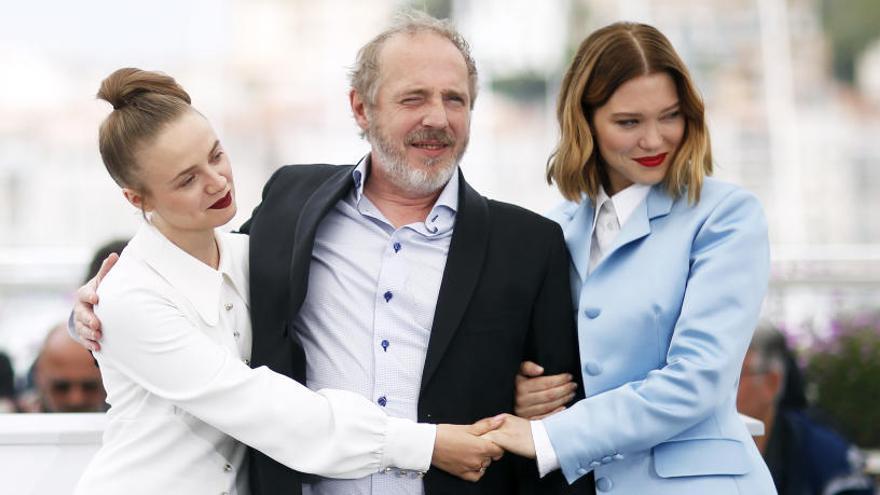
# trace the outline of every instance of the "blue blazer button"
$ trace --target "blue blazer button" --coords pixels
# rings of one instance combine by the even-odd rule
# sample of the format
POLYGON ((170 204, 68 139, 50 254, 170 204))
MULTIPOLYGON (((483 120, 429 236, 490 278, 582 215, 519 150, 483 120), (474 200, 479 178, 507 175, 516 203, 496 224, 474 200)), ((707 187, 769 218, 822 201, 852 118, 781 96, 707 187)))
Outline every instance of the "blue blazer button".
POLYGON ((610 478, 603 477, 596 480, 596 488, 600 491, 605 492, 610 491, 613 487, 613 483, 610 478))
POLYGON ((618 453, 612 456, 613 460, 618 461, 620 461, 624 459, 624 457, 622 454, 618 453))
POLYGON ((601 309, 600 308, 596 308, 592 307, 594 308, 585 308, 584 313, 588 318, 593 319, 597 318, 601 313, 601 309))
POLYGON ((592 376, 596 376, 602 373, 602 366, 597 362, 592 360, 588 360, 584 362, 584 369, 586 373, 592 376))

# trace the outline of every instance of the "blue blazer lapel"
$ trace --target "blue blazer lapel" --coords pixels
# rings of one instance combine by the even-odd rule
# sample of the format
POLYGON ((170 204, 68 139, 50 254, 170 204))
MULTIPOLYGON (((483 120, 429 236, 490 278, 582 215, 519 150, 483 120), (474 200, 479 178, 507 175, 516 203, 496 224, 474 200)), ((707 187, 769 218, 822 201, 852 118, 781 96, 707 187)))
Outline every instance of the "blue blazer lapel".
POLYGON ((574 212, 568 223, 563 226, 563 231, 566 244, 570 253, 572 262, 576 269, 582 282, 586 277, 588 272, 591 241, 592 237, 591 234, 595 208, 592 202, 588 197, 584 196, 579 206, 574 212))

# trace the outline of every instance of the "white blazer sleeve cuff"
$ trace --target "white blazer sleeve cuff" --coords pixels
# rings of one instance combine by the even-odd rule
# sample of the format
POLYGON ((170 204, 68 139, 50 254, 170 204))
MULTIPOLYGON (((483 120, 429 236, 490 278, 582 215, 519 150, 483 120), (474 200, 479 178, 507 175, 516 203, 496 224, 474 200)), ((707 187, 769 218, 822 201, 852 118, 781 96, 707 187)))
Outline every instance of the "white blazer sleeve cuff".
POLYGON ((424 473, 430 468, 436 433, 436 425, 416 423, 407 419, 388 417, 387 431, 383 457, 381 463, 381 468, 395 467, 404 470, 416 471, 424 473))

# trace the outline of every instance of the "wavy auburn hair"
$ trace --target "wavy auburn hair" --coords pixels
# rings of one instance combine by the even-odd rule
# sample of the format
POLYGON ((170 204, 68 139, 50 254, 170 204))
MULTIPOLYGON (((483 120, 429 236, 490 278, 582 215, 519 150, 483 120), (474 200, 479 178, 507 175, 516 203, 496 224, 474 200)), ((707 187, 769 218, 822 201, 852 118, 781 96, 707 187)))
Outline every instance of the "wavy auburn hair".
POLYGON ((675 84, 681 112, 685 120, 684 136, 663 181, 668 193, 675 198, 687 190, 689 201, 693 203, 699 200, 703 177, 712 173, 712 163, 709 133, 705 122, 703 102, 693 83, 686 67, 667 38, 654 27, 637 23, 619 22, 604 27, 594 32, 582 42, 563 80, 557 104, 557 116, 560 128, 560 137, 557 147, 548 160, 546 176, 549 184, 555 183, 563 196, 570 201, 580 201, 584 193, 593 200, 598 196, 599 186, 607 181, 607 171, 594 140, 592 119, 596 109, 604 105, 622 84, 637 77, 657 73, 669 73, 675 84))

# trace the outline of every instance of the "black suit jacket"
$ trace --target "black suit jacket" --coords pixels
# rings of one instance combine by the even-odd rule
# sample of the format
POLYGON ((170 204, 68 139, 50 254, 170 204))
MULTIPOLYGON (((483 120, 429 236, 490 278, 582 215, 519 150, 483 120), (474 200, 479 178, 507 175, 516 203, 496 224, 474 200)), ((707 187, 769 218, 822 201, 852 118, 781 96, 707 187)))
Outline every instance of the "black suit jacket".
MULTIPOLYGON (((455 226, 440 289, 423 372, 418 408, 419 422, 467 424, 502 412, 512 412, 514 401, 514 379, 521 361, 528 359, 541 363, 549 374, 568 372, 580 378, 578 351, 569 282, 569 260, 560 227, 556 223, 521 208, 483 198, 461 178, 455 226)), ((352 166, 297 165, 280 168, 265 185, 262 203, 241 230, 250 234, 251 310, 253 329, 252 366, 266 366, 304 383, 305 379, 305 354, 291 325, 307 294, 310 263, 316 230, 323 217, 353 187, 352 166)), ((557 493, 567 491, 560 475, 551 475, 538 483, 534 463, 509 454, 491 466, 480 482, 465 482, 433 467, 424 478, 426 495, 557 493)), ((254 451, 251 460, 251 484, 255 495, 301 493, 299 474, 254 451)))

